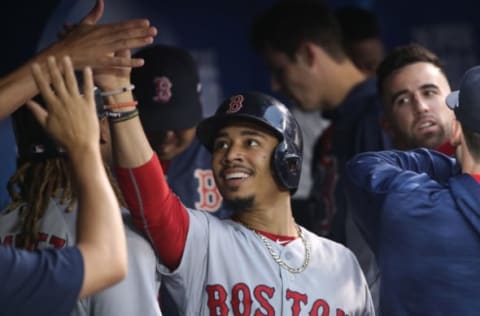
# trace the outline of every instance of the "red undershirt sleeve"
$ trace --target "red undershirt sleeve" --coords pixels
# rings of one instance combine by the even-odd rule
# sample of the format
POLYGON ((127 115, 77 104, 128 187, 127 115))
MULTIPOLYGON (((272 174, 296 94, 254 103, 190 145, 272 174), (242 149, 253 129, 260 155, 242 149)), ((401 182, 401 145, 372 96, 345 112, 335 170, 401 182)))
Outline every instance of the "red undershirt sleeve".
POLYGON ((165 266, 172 270, 176 269, 180 263, 185 245, 188 231, 189 219, 187 211, 177 196, 172 192, 167 183, 160 163, 156 154, 154 154, 151 160, 141 166, 134 168, 117 168, 117 173, 118 181, 136 225, 140 229, 147 235, 165 266))

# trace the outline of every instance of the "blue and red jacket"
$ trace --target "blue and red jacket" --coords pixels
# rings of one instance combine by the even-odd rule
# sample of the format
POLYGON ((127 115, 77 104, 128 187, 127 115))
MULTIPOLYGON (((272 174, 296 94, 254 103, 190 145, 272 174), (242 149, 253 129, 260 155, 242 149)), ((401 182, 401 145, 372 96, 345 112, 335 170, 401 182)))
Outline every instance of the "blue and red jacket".
POLYGON ((373 249, 382 274, 382 280, 380 294, 380 307, 383 315, 478 315, 480 308, 478 296, 480 291, 480 184, 470 174, 461 174, 458 165, 454 159, 435 151, 420 149, 406 152, 396 151, 370 152, 357 155, 347 165, 345 171, 350 208, 355 220, 373 249))

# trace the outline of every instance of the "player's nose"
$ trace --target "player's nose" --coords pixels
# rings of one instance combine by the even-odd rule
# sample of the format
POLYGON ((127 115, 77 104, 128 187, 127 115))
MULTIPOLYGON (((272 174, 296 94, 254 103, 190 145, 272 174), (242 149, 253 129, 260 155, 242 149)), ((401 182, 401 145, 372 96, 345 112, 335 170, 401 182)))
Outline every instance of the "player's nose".
POLYGON ((233 144, 225 151, 222 162, 223 161, 226 164, 236 161, 240 161, 243 160, 243 151, 241 147, 242 146, 240 146, 233 144))
POLYGON ((429 111, 429 107, 428 102, 421 97, 415 97, 413 102, 416 112, 421 113, 427 112, 429 111))

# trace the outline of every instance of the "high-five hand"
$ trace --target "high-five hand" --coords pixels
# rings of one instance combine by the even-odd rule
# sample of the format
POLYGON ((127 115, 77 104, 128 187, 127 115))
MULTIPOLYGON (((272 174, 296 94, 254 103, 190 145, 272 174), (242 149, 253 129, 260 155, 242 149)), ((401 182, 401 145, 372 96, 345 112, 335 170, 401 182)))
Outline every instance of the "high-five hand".
POLYGON ((46 109, 34 101, 28 101, 27 104, 39 122, 55 140, 61 144, 70 153, 75 150, 83 150, 87 147, 92 146, 99 146, 99 126, 95 108, 93 78, 91 69, 88 67, 83 70, 84 90, 84 95, 80 93, 70 57, 63 57, 62 64, 58 65, 54 57, 49 57, 47 63, 48 74, 41 71, 39 64, 33 64, 32 69, 32 73, 39 90, 46 103, 46 109), (51 86, 47 80, 47 75, 50 75, 51 81, 51 86), (64 68, 64 75, 59 69, 60 65, 64 68))

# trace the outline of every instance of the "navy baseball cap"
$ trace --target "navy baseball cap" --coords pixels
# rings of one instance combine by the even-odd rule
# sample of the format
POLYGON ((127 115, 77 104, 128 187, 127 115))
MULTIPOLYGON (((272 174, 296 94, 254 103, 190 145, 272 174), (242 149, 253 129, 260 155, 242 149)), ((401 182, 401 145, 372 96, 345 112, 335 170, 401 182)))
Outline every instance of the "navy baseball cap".
POLYGON ((462 79, 459 90, 454 91, 449 94, 446 99, 447 106, 455 112, 456 118, 461 124, 463 126, 476 133, 480 133, 480 66, 476 66, 466 71, 462 79))
POLYGON ((141 122, 146 131, 161 132, 171 130, 181 130, 195 127, 202 118, 202 108, 200 100, 201 86, 199 79, 198 71, 195 61, 187 51, 176 47, 163 45, 156 45, 148 47, 137 52, 134 57, 144 59, 145 63, 143 67, 133 69, 131 77, 135 87, 134 94, 137 99, 141 122))

